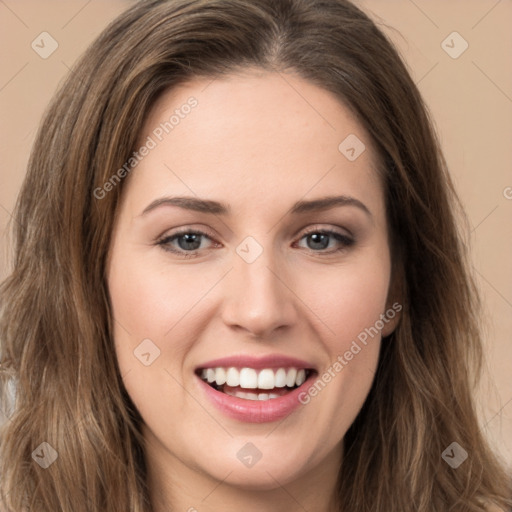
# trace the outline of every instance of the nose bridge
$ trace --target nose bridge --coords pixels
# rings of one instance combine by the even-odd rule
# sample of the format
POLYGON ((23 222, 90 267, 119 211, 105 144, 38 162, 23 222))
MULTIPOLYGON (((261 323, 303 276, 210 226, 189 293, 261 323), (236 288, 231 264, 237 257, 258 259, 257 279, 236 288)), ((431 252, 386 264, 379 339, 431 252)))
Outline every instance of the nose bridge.
POLYGON ((279 327, 292 324, 295 318, 295 307, 292 293, 285 283, 287 274, 284 262, 280 260, 270 246, 264 247, 248 237, 237 248, 232 271, 229 273, 230 289, 229 297, 225 303, 223 314, 225 323, 232 326, 239 326, 258 336, 269 336, 271 332, 279 327))

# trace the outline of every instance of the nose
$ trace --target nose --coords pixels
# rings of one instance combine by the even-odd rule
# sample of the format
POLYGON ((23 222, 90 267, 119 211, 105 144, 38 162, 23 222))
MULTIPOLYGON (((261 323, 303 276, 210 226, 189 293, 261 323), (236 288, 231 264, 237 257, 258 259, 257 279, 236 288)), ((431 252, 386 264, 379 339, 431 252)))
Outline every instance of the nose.
POLYGON ((264 251, 255 262, 248 263, 235 254, 234 266, 227 276, 226 293, 222 313, 223 321, 229 328, 250 334, 253 338, 270 339, 278 329, 282 331, 294 325, 298 317, 297 312, 297 298, 293 291, 293 283, 290 278, 291 274, 282 261, 278 262, 269 249, 264 251))

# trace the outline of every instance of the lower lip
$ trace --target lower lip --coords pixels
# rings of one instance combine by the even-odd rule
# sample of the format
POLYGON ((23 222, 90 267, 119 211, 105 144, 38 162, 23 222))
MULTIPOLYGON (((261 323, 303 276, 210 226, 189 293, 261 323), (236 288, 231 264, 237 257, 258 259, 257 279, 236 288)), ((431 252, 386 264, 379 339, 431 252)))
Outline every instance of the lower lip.
POLYGON ((206 383, 201 378, 197 377, 202 388, 208 397, 217 408, 226 415, 240 421, 250 423, 264 423, 277 421, 284 418, 303 405, 299 400, 299 395, 307 389, 314 374, 314 372, 303 384, 297 388, 280 397, 262 401, 245 399, 232 396, 216 390, 206 383))

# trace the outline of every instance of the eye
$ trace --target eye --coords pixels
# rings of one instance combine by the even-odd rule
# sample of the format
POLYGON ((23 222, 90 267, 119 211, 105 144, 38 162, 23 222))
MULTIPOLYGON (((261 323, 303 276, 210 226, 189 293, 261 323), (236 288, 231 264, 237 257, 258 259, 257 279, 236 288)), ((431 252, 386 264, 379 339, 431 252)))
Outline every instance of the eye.
POLYGON ((327 254, 335 253, 346 249, 354 244, 355 240, 349 236, 334 230, 322 229, 314 229, 304 234, 300 240, 306 239, 306 245, 315 252, 324 252, 327 254), (325 251, 325 249, 328 249, 331 241, 333 241, 335 245, 338 244, 338 247, 333 250, 325 251))
POLYGON ((186 258, 195 257, 200 249, 204 249, 201 245, 202 239, 205 238, 211 241, 211 237, 205 232, 198 230, 183 230, 164 237, 157 242, 157 244, 167 251, 179 254, 186 258))
MULTIPOLYGON (((205 231, 185 229, 166 236, 157 241, 157 245, 161 246, 165 250, 179 255, 185 258, 197 257, 200 250, 207 249, 201 244, 204 239, 212 241, 212 237, 205 231)), ((349 236, 334 230, 322 229, 313 229, 303 235, 299 241, 306 239, 307 248, 315 252, 319 252, 323 254, 330 254, 339 252, 345 250, 354 244, 355 240, 349 236), (339 246, 332 251, 332 246, 329 242, 333 242, 339 246), (325 251, 331 246, 331 250, 325 251)))

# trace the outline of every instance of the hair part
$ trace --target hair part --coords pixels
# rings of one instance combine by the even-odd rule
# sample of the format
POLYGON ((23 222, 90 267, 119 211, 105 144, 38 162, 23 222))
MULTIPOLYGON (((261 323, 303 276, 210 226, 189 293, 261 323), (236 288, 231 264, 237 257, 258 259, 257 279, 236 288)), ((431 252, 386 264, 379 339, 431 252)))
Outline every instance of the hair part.
POLYGON ((213 79, 251 68, 282 73, 291 72, 330 92, 354 112, 374 142, 381 165, 390 230, 395 291, 404 307, 399 327, 383 343, 376 379, 362 410, 344 438, 345 456, 339 475, 339 500, 343 510, 378 511, 484 510, 484 503, 511 506, 508 478, 480 432, 471 395, 482 357, 478 296, 469 269, 467 248, 456 227, 459 204, 426 109, 415 85, 395 49, 367 15, 346 0, 153 0, 138 2, 109 25, 84 54, 54 98, 39 129, 14 214, 14 270, 1 287, 0 354, 5 363, 0 373, 5 401, 10 379, 16 379, 15 409, 4 426, 0 446, 1 498, 7 508, 18 511, 95 510, 150 512, 140 416, 124 388, 115 356, 110 308, 105 272, 112 230, 126 178, 99 200, 93 195, 123 166, 135 149, 148 113, 162 92, 200 76, 213 79), (58 462, 42 472, 30 455, 42 441, 50 444, 59 454, 58 462), (466 462, 455 471, 442 460, 441 452, 455 440, 470 454, 466 462))

